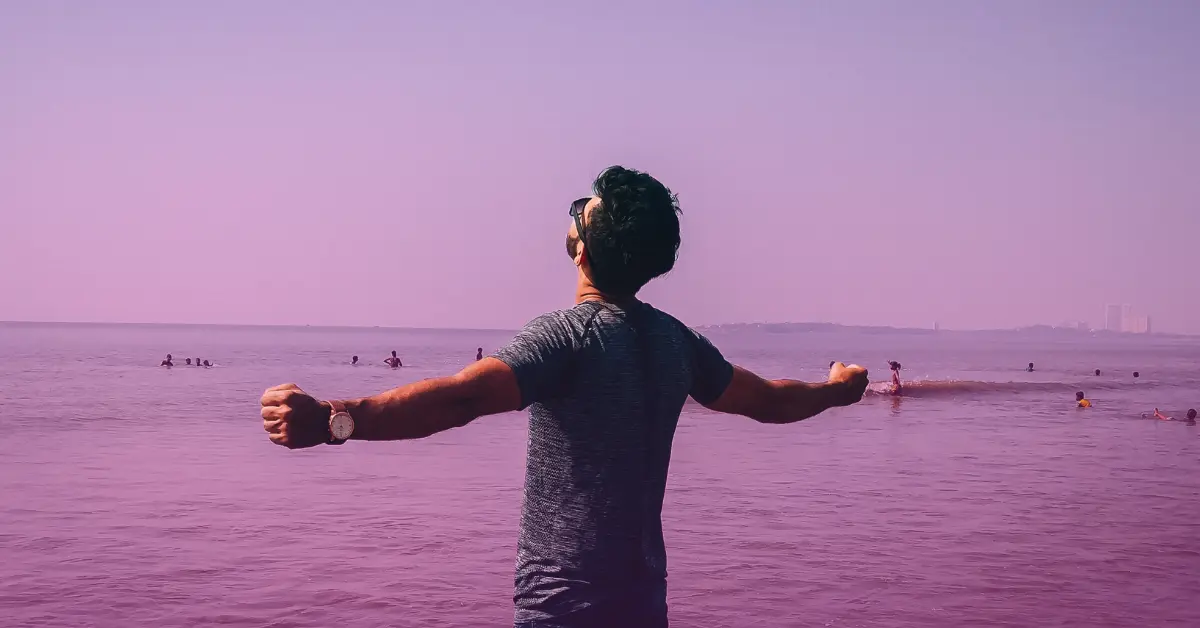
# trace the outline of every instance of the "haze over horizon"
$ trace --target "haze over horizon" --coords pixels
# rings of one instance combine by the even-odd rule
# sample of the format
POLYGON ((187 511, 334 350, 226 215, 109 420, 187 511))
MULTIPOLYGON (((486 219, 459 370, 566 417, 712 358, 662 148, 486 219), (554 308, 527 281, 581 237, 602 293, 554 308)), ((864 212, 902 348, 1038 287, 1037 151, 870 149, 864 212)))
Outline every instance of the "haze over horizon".
POLYGON ((1163 332, 1200 334, 1199 179, 1191 173, 1200 159, 1200 3, 1104 2, 718 3, 653 2, 472 4, 346 3, 5 3, 0 12, 0 265, 0 320, 328 325, 513 329, 543 311, 570 305, 574 270, 563 251, 568 206, 603 167, 617 163, 651 172, 681 196, 684 241, 676 271, 648 287, 644 298, 695 326, 763 320, 984 330, 1081 320, 1100 328, 1106 303, 1129 303, 1163 332))
MULTIPOLYGON (((519 332, 521 325, 502 327, 402 326, 380 325, 330 325, 251 323, 211 323, 120 321, 58 321, 0 320, 0 325, 69 326, 198 327, 239 327, 339 329, 357 329, 364 330, 377 329, 456 332, 454 331, 519 332)), ((940 331, 957 333, 1030 332, 1036 333, 1041 329, 1053 329, 1063 331, 1085 333, 1108 332, 1100 329, 1077 330, 1073 328, 1041 324, 1008 328, 951 328, 941 327, 937 330, 927 327, 908 327, 885 325, 853 325, 816 321, 731 321, 733 322, 692 324, 693 328, 700 329, 770 326, 822 327, 831 326, 842 329, 891 329, 900 332, 940 331)), ((1200 337, 1196 334, 1161 332, 1155 332, 1148 337, 1200 337)), ((1120 332, 1125 336, 1148 336, 1147 334, 1135 332, 1120 332)))

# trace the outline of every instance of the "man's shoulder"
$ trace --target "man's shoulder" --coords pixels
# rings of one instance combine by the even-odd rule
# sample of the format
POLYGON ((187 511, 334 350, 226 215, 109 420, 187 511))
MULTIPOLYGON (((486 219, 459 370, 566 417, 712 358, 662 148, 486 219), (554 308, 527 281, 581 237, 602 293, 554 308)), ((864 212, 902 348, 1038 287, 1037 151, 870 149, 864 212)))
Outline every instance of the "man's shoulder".
POLYGON ((558 330, 573 330, 578 331, 590 324, 598 317, 599 311, 588 303, 582 303, 569 308, 549 311, 535 317, 527 323, 526 328, 548 328, 558 330))
POLYGON ((578 345, 596 323, 599 313, 593 308, 585 307, 584 303, 571 308, 555 310, 538 315, 527 322, 518 335, 518 339, 523 337, 530 341, 545 342, 557 345, 578 345))
POLYGON ((670 334, 678 333, 683 334, 685 338, 693 338, 701 335, 696 330, 673 315, 660 309, 656 308, 648 304, 644 304, 655 327, 664 332, 670 334))
POLYGON ((564 334, 580 338, 600 327, 625 324, 627 315, 634 314, 641 324, 649 323, 652 327, 667 333, 676 332, 697 336, 700 334, 671 314, 646 303, 642 303, 638 312, 604 304, 596 301, 586 301, 569 308, 556 310, 544 313, 530 320, 525 327, 525 331, 543 333, 564 334))

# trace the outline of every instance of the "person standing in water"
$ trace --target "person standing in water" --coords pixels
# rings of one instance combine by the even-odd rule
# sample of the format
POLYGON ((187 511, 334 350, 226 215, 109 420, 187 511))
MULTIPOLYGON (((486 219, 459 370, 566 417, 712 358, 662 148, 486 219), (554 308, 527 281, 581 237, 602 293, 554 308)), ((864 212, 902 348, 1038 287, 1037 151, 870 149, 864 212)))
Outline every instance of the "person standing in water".
POLYGON ((1076 399, 1077 407, 1082 408, 1089 408, 1093 406, 1090 401, 1086 399, 1084 393, 1081 391, 1076 393, 1076 399))
MULTIPOLYGON (((513 628, 665 628, 667 624, 667 559, 661 518, 673 440, 682 410, 689 398, 708 409, 780 426, 809 419, 829 409, 859 403, 869 382, 866 369, 836 363, 822 383, 766 379, 730 363, 709 340, 674 317, 636 298, 643 286, 674 268, 681 240, 678 202, 670 190, 646 173, 615 166, 597 176, 592 195, 571 203, 565 250, 576 269, 575 306, 535 317, 502 349, 450 376, 424 380, 367 398, 320 401, 291 383, 272 387, 261 396, 261 422, 272 443, 294 449, 359 440, 399 440, 423 438, 467 425, 479 418, 529 409, 525 484, 516 554, 513 628)), ((313 302, 320 294, 295 296, 298 308, 313 302)), ((278 478, 260 478, 261 491, 271 492, 278 478)), ((342 483, 335 489, 352 495, 356 487, 342 483)), ((375 529, 376 538, 390 533, 375 529)), ((857 266, 854 259, 837 262, 857 266)))
POLYGON ((476 350, 478 351, 477 352, 476 361, 479 361, 483 359, 483 351, 481 347, 476 350))
POLYGON ((888 361, 889 367, 892 373, 892 387, 890 391, 890 395, 898 396, 902 394, 903 387, 899 377, 899 373, 902 367, 900 363, 895 361, 888 361))
POLYGON ((386 358, 383 362, 392 368, 397 368, 403 366, 401 360, 397 357, 397 352, 393 350, 390 357, 386 358))
POLYGON ((1030 362, 1027 367, 1026 372, 1034 372, 1034 363, 1030 362))

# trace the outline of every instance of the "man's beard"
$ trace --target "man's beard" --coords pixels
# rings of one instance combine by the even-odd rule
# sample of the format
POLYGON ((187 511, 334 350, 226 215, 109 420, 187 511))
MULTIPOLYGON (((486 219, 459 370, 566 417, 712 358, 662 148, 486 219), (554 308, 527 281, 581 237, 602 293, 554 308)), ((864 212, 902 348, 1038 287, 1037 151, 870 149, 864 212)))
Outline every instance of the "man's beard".
POLYGON ((570 259, 574 260, 577 254, 580 239, 576 236, 568 234, 566 238, 566 251, 570 259))

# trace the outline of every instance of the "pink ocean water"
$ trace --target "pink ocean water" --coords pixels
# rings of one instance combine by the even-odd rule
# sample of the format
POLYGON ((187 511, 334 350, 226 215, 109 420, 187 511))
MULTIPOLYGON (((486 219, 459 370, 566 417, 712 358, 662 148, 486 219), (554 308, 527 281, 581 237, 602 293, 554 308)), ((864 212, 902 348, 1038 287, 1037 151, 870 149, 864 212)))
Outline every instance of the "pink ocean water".
MULTIPOLYGON (((901 360, 918 396, 900 401, 879 396, 794 426, 766 426, 690 408, 680 422, 664 511, 672 626, 898 626, 1200 626, 1200 427, 1140 418, 1157 405, 1171 415, 1200 405, 1200 342, 1175 338, 1034 337, 1009 334, 862 332, 770 333, 761 330, 715 331, 710 335, 731 359, 769 376, 818 377, 830 359, 868 363, 882 380, 885 359, 901 360), (1088 412, 1073 408, 1073 391, 1083 389, 1097 405, 1088 412)), ((512 336, 507 332, 352 329, 0 324, 0 626, 510 626, 512 578, 527 424, 519 414, 492 417, 421 442, 362 444, 292 453, 269 444, 258 420, 257 397, 265 386, 294 380, 321 397, 361 395, 427 376, 449 373, 512 336), (155 367, 167 352, 214 361, 213 369, 155 367), (393 372, 379 362, 394 348, 409 366, 393 372), (358 353, 367 364, 351 368, 349 355, 358 353)))

